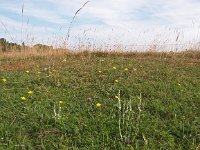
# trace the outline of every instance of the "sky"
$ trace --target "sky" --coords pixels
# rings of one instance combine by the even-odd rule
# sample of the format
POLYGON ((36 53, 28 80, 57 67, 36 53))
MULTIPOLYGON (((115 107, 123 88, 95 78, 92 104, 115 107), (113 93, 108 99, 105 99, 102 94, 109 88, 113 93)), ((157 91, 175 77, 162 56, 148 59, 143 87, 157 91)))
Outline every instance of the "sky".
POLYGON ((24 42, 29 45, 33 45, 37 43, 41 43, 56 46, 54 47, 70 46, 70 48, 75 47, 92 49, 96 48, 113 49, 136 49, 141 50, 154 48, 155 49, 170 49, 175 49, 178 47, 186 48, 200 42, 200 0, 90 0, 84 8, 80 10, 72 24, 68 40, 66 40, 67 35, 70 24, 75 13, 86 1, 84 0, 61 0, 57 1, 53 0, 0 0, 0 37, 6 38, 9 42, 15 42, 19 43, 24 42))

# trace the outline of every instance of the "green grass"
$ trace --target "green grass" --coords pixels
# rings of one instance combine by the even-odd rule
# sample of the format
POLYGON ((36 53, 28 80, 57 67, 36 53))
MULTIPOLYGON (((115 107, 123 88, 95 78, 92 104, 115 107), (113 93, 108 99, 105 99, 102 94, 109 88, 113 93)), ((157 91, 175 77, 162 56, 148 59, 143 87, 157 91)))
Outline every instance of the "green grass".
MULTIPOLYGON (((68 56, 65 63, 62 58, 32 58, 13 60, 13 65, 20 62, 22 64, 32 64, 26 67, 13 70, 1 70, 0 77, 0 149, 45 149, 49 150, 66 149, 105 150, 157 149, 181 149, 190 150, 200 149, 200 61, 191 59, 178 59, 158 57, 149 57, 145 58, 112 56, 88 56, 80 57, 68 56), (31 95, 27 93, 30 90, 34 92, 31 95), (99 107, 95 106, 98 103, 103 104, 99 107), (55 115, 54 111, 59 112, 59 115, 55 115), (20 100, 24 96, 27 100, 20 100), (7 79, 6 83, 1 79, 7 79), (128 71, 123 70, 128 67, 128 71), (118 84, 115 80, 119 80, 118 84)), ((2 64, 8 67, 11 60, 3 59, 2 64)))

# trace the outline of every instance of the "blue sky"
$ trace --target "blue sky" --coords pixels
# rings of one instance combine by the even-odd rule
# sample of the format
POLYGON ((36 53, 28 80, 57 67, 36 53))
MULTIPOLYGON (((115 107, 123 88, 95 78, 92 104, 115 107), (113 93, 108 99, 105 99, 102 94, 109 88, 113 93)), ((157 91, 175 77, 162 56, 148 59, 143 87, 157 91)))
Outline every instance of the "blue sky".
MULTIPOLYGON (((107 44, 120 46, 123 45, 143 45, 160 44, 164 43, 173 44, 178 34, 180 34, 179 41, 175 41, 181 44, 187 42, 199 42, 200 18, 200 1, 196 0, 116 0, 90 0, 90 2, 80 11, 75 20, 71 29, 69 43, 74 44, 83 44, 87 43, 92 44, 99 43, 96 45, 105 45, 107 44)), ((70 22, 74 14, 86 1, 84 0, 61 0, 57 1, 53 0, 17 0, 13 1, 9 0, 1 0, 0 11, 0 17, 1 21, 0 28, 0 37, 5 37, 9 40, 12 40, 6 31, 5 27, 1 24, 4 24, 16 43, 23 41, 29 44, 34 44, 38 42, 50 44, 58 46, 62 44, 66 36, 70 22), (22 6, 24 3, 24 11, 22 16, 22 6)))

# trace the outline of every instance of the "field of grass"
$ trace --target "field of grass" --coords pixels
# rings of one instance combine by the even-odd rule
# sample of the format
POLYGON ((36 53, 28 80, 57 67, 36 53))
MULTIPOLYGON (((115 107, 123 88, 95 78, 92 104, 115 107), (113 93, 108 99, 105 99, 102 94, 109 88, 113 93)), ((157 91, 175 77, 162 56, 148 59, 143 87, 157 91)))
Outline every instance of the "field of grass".
POLYGON ((78 54, 46 55, 36 55, 23 57, 7 56, 0 58, 0 149, 4 150, 9 149, 27 149, 66 150, 70 149, 75 150, 120 150, 147 149, 152 150, 161 149, 165 150, 170 149, 179 150, 200 150, 200 57, 199 53, 126 53, 128 54, 116 53, 111 54, 100 52, 93 53, 87 52, 82 52, 78 54))

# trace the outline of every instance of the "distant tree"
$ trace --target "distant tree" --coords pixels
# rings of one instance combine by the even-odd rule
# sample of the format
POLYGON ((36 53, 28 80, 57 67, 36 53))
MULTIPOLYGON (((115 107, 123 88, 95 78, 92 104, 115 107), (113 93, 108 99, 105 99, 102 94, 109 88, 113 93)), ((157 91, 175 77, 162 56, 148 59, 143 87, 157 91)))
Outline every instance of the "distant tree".
MULTIPOLYGON (((6 39, 4 38, 0 38, 0 51, 4 52, 11 51, 19 51, 24 50, 30 48, 29 46, 25 45, 25 44, 23 41, 20 46, 19 44, 6 41, 6 39)), ((53 46, 50 46, 42 44, 37 44, 32 47, 38 50, 52 50, 53 48, 53 46)))
POLYGON ((22 47, 25 47, 25 43, 23 41, 22 43, 22 47))
POLYGON ((7 48, 7 42, 5 38, 0 38, 0 47, 1 51, 6 52, 7 48))
POLYGON ((53 47, 51 46, 46 45, 42 44, 36 44, 32 47, 38 50, 46 50, 53 49, 53 47))
POLYGON ((9 50, 20 51, 21 50, 21 46, 15 43, 11 43, 13 42, 7 44, 7 49, 9 50))

